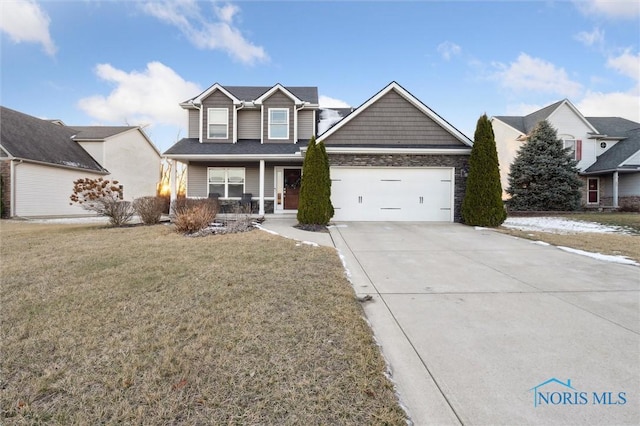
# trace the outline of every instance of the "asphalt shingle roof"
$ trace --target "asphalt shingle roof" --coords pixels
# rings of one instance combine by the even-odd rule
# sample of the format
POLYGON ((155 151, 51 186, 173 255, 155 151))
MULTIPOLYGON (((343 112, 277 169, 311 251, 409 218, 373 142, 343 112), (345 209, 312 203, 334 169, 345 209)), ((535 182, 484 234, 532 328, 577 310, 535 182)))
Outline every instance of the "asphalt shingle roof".
MULTIPOLYGON (((242 101, 250 102, 255 100, 272 88, 274 86, 221 86, 238 99, 242 101)), ((318 104, 318 88, 310 86, 282 86, 302 101, 310 102, 312 104, 318 104)), ((197 96, 195 96, 189 100, 197 98, 197 96)))
POLYGON ((298 144, 288 143, 262 143, 258 140, 241 140, 236 143, 200 143, 197 138, 183 138, 162 154, 167 156, 176 155, 290 155, 299 153, 301 148, 306 146, 308 141, 302 141, 298 144))
POLYGON ((68 126, 76 131, 75 140, 100 140, 137 128, 134 126, 68 126))
POLYGON ((59 125, 4 107, 0 107, 0 145, 11 155, 17 158, 47 163, 54 165, 72 167, 101 172, 107 171, 77 143, 71 137, 77 133, 75 129, 59 125))
POLYGON ((640 151, 640 128, 630 130, 624 135, 627 138, 618 142, 612 147, 599 156, 597 158, 596 162, 585 170, 586 173, 591 173, 603 171, 608 171, 620 169, 624 169, 622 163, 636 153, 640 151))

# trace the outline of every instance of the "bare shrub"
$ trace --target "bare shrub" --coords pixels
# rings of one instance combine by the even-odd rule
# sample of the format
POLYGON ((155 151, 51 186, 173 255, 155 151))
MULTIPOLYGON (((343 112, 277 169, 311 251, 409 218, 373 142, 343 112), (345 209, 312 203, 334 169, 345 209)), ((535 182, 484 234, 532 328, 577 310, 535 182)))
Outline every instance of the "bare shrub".
POLYGON ((209 199, 177 199, 174 208, 174 223, 177 232, 191 234, 199 231, 207 227, 215 218, 218 212, 218 205, 217 201, 209 199))
POLYGON ((95 212, 100 215, 108 217, 109 221, 112 226, 121 226, 130 221, 134 213, 134 210, 130 202, 122 200, 122 190, 117 180, 110 181, 101 177, 97 179, 83 178, 73 181, 74 185, 72 195, 70 196, 71 204, 76 203, 86 210, 95 212))
POLYGON ((133 207, 143 223, 149 225, 159 223, 164 209, 165 201, 162 197, 153 196, 139 197, 133 201, 133 207))

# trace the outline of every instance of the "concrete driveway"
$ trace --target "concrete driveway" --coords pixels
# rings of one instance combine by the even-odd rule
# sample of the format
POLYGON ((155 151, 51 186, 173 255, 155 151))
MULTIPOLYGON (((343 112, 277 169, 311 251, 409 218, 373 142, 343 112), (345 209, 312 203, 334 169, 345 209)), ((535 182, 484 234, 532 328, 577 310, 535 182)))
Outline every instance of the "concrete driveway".
POLYGON ((357 294, 371 294, 374 300, 364 303, 364 309, 388 362, 401 399, 416 425, 441 424, 513 425, 526 424, 640 424, 640 268, 601 261, 497 233, 455 224, 379 223, 341 223, 330 229, 334 243, 343 255, 357 294))

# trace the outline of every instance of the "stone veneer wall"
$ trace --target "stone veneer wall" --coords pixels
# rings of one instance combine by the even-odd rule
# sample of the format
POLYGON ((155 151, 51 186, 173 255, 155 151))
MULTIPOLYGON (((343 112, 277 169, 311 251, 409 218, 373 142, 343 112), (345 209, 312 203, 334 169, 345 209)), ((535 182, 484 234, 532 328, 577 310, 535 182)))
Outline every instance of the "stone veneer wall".
POLYGON ((462 221, 461 214, 461 208, 466 189, 466 178, 462 178, 462 168, 468 168, 468 163, 469 155, 431 155, 397 154, 329 154, 329 160, 330 166, 371 167, 455 167, 454 208, 454 219, 457 223, 462 221))
POLYGON ((0 160, 0 174, 2 177, 2 187, 0 188, 2 200, 2 206, 3 208, 1 216, 2 218, 6 218, 10 216, 11 208, 11 183, 10 160, 0 160))

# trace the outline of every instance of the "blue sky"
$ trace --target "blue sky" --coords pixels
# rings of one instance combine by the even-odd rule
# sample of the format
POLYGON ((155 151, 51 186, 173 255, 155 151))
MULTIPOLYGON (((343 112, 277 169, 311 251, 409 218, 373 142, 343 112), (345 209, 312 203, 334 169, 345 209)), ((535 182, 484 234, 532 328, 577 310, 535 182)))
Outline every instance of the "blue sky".
POLYGON ((217 82, 223 85, 263 85, 318 86, 322 106, 358 106, 394 80, 472 139, 479 115, 522 115, 567 97, 587 116, 620 116, 640 122, 640 5, 636 0, 458 1, 254 1, 219 2, 184 0, 150 1, 64 1, 4 0, 0 3, 1 105, 42 118, 58 118, 70 125, 142 125, 162 152, 186 134, 186 113, 177 105, 217 82))

